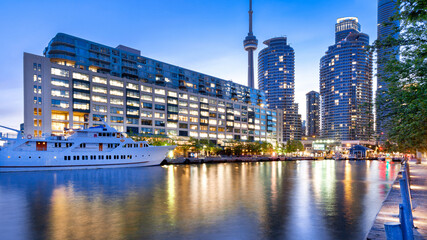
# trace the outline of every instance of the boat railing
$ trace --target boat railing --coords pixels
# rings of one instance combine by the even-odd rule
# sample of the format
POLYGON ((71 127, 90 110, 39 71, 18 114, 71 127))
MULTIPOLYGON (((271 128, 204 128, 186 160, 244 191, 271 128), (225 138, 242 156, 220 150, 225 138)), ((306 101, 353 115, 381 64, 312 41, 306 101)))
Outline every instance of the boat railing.
POLYGON ((17 133, 4 133, 0 132, 0 140, 4 140, 17 139, 18 135, 17 133))

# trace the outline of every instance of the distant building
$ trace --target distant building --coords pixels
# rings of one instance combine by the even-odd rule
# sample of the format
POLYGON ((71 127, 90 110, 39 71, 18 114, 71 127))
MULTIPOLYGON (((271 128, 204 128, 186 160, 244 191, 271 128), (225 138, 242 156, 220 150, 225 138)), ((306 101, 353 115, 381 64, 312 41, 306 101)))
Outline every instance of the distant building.
MULTIPOLYGON (((391 17, 395 15, 398 10, 396 0, 378 0, 378 24, 377 33, 379 41, 383 40, 390 36, 398 37, 395 33, 393 28, 399 26, 399 21, 391 21, 391 17)), ((387 84, 384 80, 385 77, 384 72, 384 62, 394 53, 398 54, 399 48, 397 47, 393 48, 378 49, 377 53, 377 98, 384 95, 387 88, 387 84)), ((387 139, 387 133, 385 125, 387 124, 387 120, 385 117, 388 108, 384 102, 376 105, 376 132, 380 137, 379 139, 382 141, 387 139)))
POLYGON ((303 120, 302 122, 301 135, 302 137, 306 136, 307 133, 306 120, 303 120))
POLYGON ((307 131, 306 132, 307 136, 319 136, 320 134, 320 95, 318 92, 314 91, 310 91, 310 92, 306 94, 306 116, 307 122, 306 126, 307 131))
POLYGON ((282 109, 284 118, 283 135, 284 141, 296 139, 300 139, 301 135, 301 117, 298 113, 298 105, 294 103, 294 99, 295 95, 294 91, 295 79, 295 57, 293 48, 288 45, 286 37, 279 37, 265 40, 264 42, 267 46, 259 52, 258 59, 258 79, 259 89, 265 91, 267 107, 271 109, 282 109))
POLYGON ((280 142, 282 138, 282 111, 266 109, 264 92, 225 80, 142 56, 138 50, 120 45, 115 48, 65 34, 59 33, 50 42, 44 51, 45 57, 24 52, 24 131, 36 138, 43 135, 61 135, 65 128, 77 128, 101 125, 103 120, 119 131, 148 135, 162 135, 170 137, 208 139, 220 144, 230 140, 280 142))
POLYGON ((329 47, 325 55, 321 58, 320 67, 320 81, 321 111, 322 125, 321 129, 323 138, 341 140, 368 140, 372 138, 373 131, 372 66, 372 54, 366 49, 369 45, 369 35, 359 32, 360 28, 357 18, 351 18, 342 18, 338 19, 336 27, 336 40, 342 39, 344 34, 348 34, 344 39, 329 47))

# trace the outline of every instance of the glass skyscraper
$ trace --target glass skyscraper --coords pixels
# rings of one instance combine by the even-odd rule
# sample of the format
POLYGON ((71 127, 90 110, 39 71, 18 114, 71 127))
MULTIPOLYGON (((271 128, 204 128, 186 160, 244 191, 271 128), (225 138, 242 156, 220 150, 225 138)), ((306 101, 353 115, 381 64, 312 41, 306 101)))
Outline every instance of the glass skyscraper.
POLYGON ((319 136, 320 134, 320 95, 318 92, 314 91, 310 91, 310 92, 306 94, 306 113, 307 111, 306 120, 306 131, 307 136, 319 136))
MULTIPOLYGON (((384 80, 385 77, 384 72, 384 62, 394 53, 398 54, 399 48, 395 47, 396 48, 385 48, 377 50, 377 99, 380 99, 376 106, 376 133, 380 136, 380 140, 386 140, 386 135, 385 125, 387 124, 387 120, 385 117, 387 108, 386 103, 381 100, 381 96, 384 96, 387 86, 386 82, 384 80)), ((391 21, 391 17, 398 11, 397 7, 396 0, 378 0, 378 27, 377 29, 378 41, 382 41, 391 35, 394 35, 395 33, 393 28, 399 26, 399 21, 391 21)), ((397 37, 396 35, 393 37, 397 37)))
POLYGON ((284 140, 301 139, 301 126, 300 117, 298 114, 298 105, 294 103, 295 67, 295 56, 293 48, 288 45, 286 37, 277 37, 263 41, 267 46, 259 52, 258 59, 258 77, 259 89, 265 92, 267 107, 273 109, 283 109, 284 113, 284 134, 283 136, 284 140))
MULTIPOLYGON (((372 69, 372 55, 367 49, 369 42, 369 36, 352 27, 348 27, 340 28, 336 27, 336 39, 344 39, 329 47, 325 55, 321 58, 320 67, 320 91, 321 99, 322 137, 331 139, 344 140, 368 140, 372 138, 373 128, 372 69), (343 38, 344 34, 348 35, 343 38)), ((337 26, 345 21, 347 26, 359 26, 357 17, 337 19, 337 26)))

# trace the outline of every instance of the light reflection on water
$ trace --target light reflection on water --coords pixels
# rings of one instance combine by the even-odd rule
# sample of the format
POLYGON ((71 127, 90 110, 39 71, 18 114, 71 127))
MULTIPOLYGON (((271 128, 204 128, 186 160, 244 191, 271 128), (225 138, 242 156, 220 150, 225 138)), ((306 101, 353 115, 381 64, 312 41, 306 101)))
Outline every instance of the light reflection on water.
POLYGON ((399 164, 371 161, 363 162, 326 160, 320 161, 247 163, 212 164, 120 169, 60 171, 52 172, 0 173, 0 240, 12 239, 362 239, 369 229, 399 169, 399 164))

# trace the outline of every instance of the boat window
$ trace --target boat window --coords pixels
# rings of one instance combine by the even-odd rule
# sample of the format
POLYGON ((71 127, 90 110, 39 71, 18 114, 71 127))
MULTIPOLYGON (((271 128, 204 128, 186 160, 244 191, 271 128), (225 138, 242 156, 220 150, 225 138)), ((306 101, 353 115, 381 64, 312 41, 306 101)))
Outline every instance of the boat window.
POLYGON ((80 148, 86 148, 86 143, 81 143, 80 146, 80 148))

